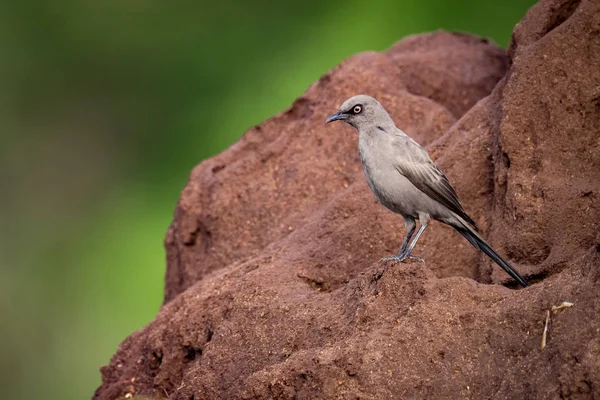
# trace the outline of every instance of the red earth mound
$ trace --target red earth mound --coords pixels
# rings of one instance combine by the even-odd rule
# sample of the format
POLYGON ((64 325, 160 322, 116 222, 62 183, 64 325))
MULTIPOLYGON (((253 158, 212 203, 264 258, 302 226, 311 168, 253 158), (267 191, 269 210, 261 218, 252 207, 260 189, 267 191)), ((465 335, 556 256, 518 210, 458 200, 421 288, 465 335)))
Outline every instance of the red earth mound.
POLYGON ((154 321, 125 340, 102 373, 103 382, 93 397, 100 400, 116 399, 130 394, 177 399, 546 399, 550 398, 591 399, 600 397, 600 59, 600 2, 593 0, 545 0, 534 6, 516 27, 508 54, 487 41, 466 35, 440 32, 406 38, 384 53, 363 53, 349 58, 320 79, 286 111, 248 131, 235 146, 195 167, 181 196, 166 241, 168 259, 164 305, 154 321), (404 235, 402 218, 380 207, 364 181, 358 156, 356 132, 348 126, 323 124, 345 99, 360 92, 374 96, 386 107, 400 128, 424 145, 455 187, 465 207, 494 247, 533 283, 519 291, 507 275, 450 228, 433 223, 414 250, 428 262, 393 264, 379 280, 373 278, 384 268, 380 258, 396 252, 404 235), (546 348, 539 349, 548 309, 566 300, 574 306, 550 314, 546 348))

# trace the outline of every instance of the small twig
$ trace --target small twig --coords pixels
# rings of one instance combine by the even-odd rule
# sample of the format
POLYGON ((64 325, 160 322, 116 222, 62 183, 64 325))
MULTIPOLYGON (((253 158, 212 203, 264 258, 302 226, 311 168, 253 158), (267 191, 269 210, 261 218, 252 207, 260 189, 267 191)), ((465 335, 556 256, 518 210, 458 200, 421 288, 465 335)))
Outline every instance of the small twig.
POLYGON ((551 311, 547 310, 545 325, 543 332, 541 344, 541 349, 542 351, 545 347, 546 345, 547 334, 550 317, 550 312, 551 311))
POLYGON ((545 325, 542 337, 541 346, 540 346, 542 351, 545 348, 547 339, 547 335, 550 318, 550 311, 554 314, 558 313, 559 311, 573 306, 573 303, 567 301, 563 301, 559 306, 552 306, 551 310, 548 310, 547 311, 545 325))

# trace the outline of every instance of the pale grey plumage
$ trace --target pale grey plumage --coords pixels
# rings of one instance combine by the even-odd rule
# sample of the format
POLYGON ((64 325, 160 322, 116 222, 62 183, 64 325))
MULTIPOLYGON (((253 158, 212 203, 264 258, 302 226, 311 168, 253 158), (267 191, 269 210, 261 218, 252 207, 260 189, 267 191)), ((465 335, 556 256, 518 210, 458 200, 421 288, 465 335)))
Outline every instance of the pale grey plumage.
POLYGON ((386 258, 401 261, 407 258, 421 258, 410 255, 414 246, 432 218, 453 227, 460 233, 475 247, 483 251, 523 286, 527 285, 524 279, 477 234, 475 222, 464 211, 455 192, 446 176, 434 164, 425 150, 401 130, 396 127, 392 119, 380 103, 373 98, 365 95, 357 95, 345 101, 338 111, 329 118, 327 122, 342 120, 357 129, 359 133, 359 152, 366 181, 380 203, 392 211, 401 214, 404 218, 407 234, 397 255, 386 258), (416 227, 416 219, 422 226, 409 244, 416 227))

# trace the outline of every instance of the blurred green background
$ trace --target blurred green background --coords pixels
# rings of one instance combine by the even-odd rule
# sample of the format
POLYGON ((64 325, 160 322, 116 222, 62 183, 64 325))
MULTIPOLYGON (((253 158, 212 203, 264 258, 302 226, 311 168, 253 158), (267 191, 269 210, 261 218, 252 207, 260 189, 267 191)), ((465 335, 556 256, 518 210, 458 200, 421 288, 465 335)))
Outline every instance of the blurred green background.
POLYGON ((0 4, 0 313, 0 370, 2 399, 88 399, 100 382, 99 367, 107 362, 126 335, 150 322, 161 305, 165 259, 162 242, 177 200, 193 166, 233 143, 247 128, 284 109, 313 82, 347 56, 365 50, 383 50, 406 35, 443 28, 478 33, 506 47, 513 28, 533 2, 529 0, 409 1, 366 1, 362 0, 281 2, 115 0, 93 1, 5 1, 0 4))

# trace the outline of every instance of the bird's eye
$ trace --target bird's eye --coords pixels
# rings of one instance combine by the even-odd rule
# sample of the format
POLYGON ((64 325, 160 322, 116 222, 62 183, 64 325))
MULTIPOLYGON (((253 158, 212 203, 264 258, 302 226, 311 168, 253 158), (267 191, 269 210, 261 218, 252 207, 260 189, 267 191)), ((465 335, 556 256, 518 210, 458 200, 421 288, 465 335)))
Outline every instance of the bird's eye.
POLYGON ((359 105, 355 105, 357 106, 354 106, 353 110, 354 114, 358 114, 362 111, 362 107, 359 105))

